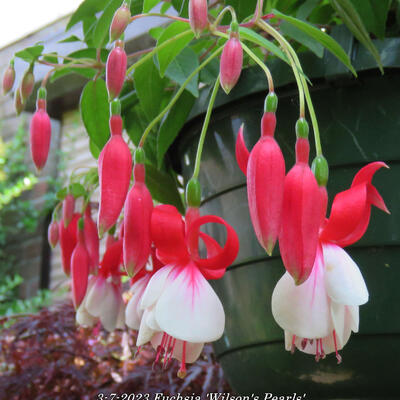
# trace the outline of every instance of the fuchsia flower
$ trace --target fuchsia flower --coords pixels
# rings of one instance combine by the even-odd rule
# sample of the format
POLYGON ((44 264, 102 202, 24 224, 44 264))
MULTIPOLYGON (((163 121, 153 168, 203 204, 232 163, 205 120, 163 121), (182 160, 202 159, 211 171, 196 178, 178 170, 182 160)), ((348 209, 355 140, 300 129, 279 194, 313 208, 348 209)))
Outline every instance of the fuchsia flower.
POLYGON ((78 221, 81 216, 79 213, 75 213, 72 218, 71 222, 69 224, 66 228, 63 219, 60 220, 59 227, 59 238, 61 253, 62 264, 64 273, 68 276, 70 275, 71 267, 71 259, 72 253, 76 245, 77 241, 77 227, 78 221))
POLYGON ((109 97, 111 100, 119 96, 124 83, 127 65, 127 56, 124 49, 124 45, 122 41, 117 41, 113 50, 109 54, 106 65, 106 83, 109 95, 109 97))
POLYGON ((207 27, 208 23, 208 13, 207 0, 189 0, 189 19, 190 25, 197 38, 199 37, 203 30, 207 27))
POLYGON ((99 240, 96 223, 93 220, 91 214, 91 207, 89 203, 85 209, 84 216, 84 232, 86 248, 88 253, 89 259, 89 269, 91 274, 97 274, 97 269, 99 265, 99 240))
POLYGON ((359 240, 367 229, 372 204, 388 213, 383 200, 371 182, 374 173, 386 164, 379 162, 373 162, 361 169, 354 178, 351 188, 336 195, 332 205, 330 218, 322 222, 320 230, 316 258, 309 278, 302 285, 297 285, 287 271, 276 285, 272 297, 272 310, 275 320, 285 331, 285 348, 293 351, 296 347, 301 351, 315 355, 317 361, 326 354, 335 352, 338 362, 342 361, 338 352, 348 341, 352 331, 357 333, 359 324, 359 306, 368 302, 368 291, 359 268, 351 258, 342 248, 359 240))
POLYGON ((119 9, 115 12, 112 22, 110 26, 110 40, 111 42, 119 38, 124 32, 126 28, 130 21, 131 15, 130 10, 128 5, 124 2, 119 9))
POLYGON ((197 359, 205 342, 217 340, 223 334, 225 319, 224 311, 220 301, 207 280, 221 278, 226 269, 235 259, 239 248, 238 238, 233 228, 219 217, 211 215, 201 217, 195 212, 189 211, 190 218, 185 223, 175 207, 168 205, 162 205, 154 208, 151 221, 151 231, 157 258, 166 265, 158 270, 151 278, 142 296, 141 307, 144 311, 141 321, 137 342, 138 347, 150 340, 157 351, 156 363, 164 354, 164 362, 166 366, 172 357, 182 361, 179 376, 183 377, 186 372, 185 364, 193 362, 197 359), (200 231, 201 226, 208 223, 217 223, 225 226, 227 233, 226 243, 223 248, 210 236, 200 231), (198 246, 200 238, 204 242, 207 252, 207 258, 200 258, 198 246))
POLYGON ((239 166, 247 177, 247 189, 249 208, 252 224, 258 240, 262 247, 271 255, 280 231, 281 223, 283 193, 285 174, 285 164, 283 156, 279 146, 274 138, 276 123, 275 112, 265 112, 262 118, 261 127, 261 137, 249 155, 243 139, 243 127, 240 128, 236 144, 236 156, 239 166))
POLYGON ((105 253, 102 260, 98 275, 90 278, 86 295, 77 311, 76 318, 78 323, 85 326, 92 326, 99 319, 106 330, 110 332, 116 329, 123 329, 125 322, 125 305, 122 296, 122 289, 120 268, 122 257, 122 242, 119 240, 108 248, 105 253))
POLYGON ((221 56, 220 65, 220 77, 221 85, 226 94, 229 94, 232 89, 236 84, 240 77, 243 65, 243 51, 242 46, 237 33, 231 33, 230 39, 225 43, 223 51, 221 56))

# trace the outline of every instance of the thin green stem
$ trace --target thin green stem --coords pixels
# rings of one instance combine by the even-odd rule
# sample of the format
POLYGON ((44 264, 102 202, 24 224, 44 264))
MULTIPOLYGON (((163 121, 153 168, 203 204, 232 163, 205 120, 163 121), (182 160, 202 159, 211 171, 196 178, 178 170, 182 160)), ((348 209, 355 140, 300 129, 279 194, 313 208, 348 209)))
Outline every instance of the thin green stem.
POLYGON ((135 15, 131 17, 130 22, 132 22, 137 19, 145 17, 150 17, 152 16, 171 19, 183 22, 189 23, 189 19, 184 18, 176 16, 166 14, 156 13, 145 13, 141 14, 135 15))
POLYGON ((202 130, 200 136, 196 155, 195 166, 193 174, 193 178, 197 178, 199 174, 201 161, 202 152, 205 138, 207 132, 210 119, 212 111, 218 91, 220 84, 220 76, 218 76, 213 89, 209 102, 205 118, 203 123, 202 130))
POLYGON ((151 52, 148 53, 143 57, 135 63, 131 65, 128 69, 126 75, 130 74, 133 70, 144 63, 149 59, 151 58, 161 50, 173 42, 186 36, 194 33, 190 30, 187 30, 167 40, 158 46, 154 48, 151 52))
MULTIPOLYGON (((282 35, 271 26, 265 22, 261 20, 257 21, 257 25, 269 33, 280 43, 282 47, 286 52, 289 57, 295 64, 295 66, 292 65, 293 71, 296 77, 296 81, 300 80, 301 85, 299 86, 299 92, 301 86, 306 100, 312 123, 314 133, 314 137, 317 156, 322 155, 322 148, 321 143, 318 123, 314 107, 312 101, 307 82, 304 75, 299 59, 295 51, 282 35)), ((303 115, 304 117, 304 110, 303 115)))
POLYGON ((220 47, 196 68, 188 77, 181 86, 169 103, 159 115, 153 119, 150 123, 146 128, 143 134, 139 143, 139 147, 142 147, 148 135, 156 124, 160 121, 167 112, 171 109, 192 79, 210 62, 218 55, 222 52, 223 47, 220 47))
POLYGON ((213 23, 211 29, 212 30, 216 29, 222 19, 227 12, 230 12, 232 18, 232 22, 237 22, 237 19, 235 9, 231 6, 226 6, 218 15, 216 19, 213 23))

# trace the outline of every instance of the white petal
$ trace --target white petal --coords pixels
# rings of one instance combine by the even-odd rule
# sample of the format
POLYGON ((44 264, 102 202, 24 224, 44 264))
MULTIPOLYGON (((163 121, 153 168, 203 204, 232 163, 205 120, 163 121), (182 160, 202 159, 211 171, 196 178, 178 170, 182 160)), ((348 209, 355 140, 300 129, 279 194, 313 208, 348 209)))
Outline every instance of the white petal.
MULTIPOLYGON (((201 354, 202 350, 204 346, 204 343, 194 343, 186 342, 186 346, 185 363, 194 363, 198 359, 201 354)), ((172 357, 182 362, 183 345, 183 341, 176 339, 176 340, 173 352, 172 357)), ((151 340, 152 346, 156 351, 161 342, 163 336, 163 332, 158 332, 160 333, 155 334, 151 340)))
POLYGON ((347 311, 346 310, 346 306, 332 302, 331 303, 331 313, 333 322, 333 326, 335 331, 337 343, 338 347, 342 348, 349 338, 351 333, 351 329, 348 323, 346 323, 346 315, 347 311))
POLYGON ((304 338, 321 338, 327 336, 332 330, 328 297, 326 293, 324 282, 323 271, 319 261, 317 259, 310 277, 303 284, 296 286, 292 277, 286 272, 278 282, 272 294, 272 312, 275 319, 279 326, 297 336, 304 338))
POLYGON ((368 291, 361 273, 358 267, 348 254, 340 247, 335 245, 330 244, 328 245, 323 245, 323 250, 325 265, 325 281, 328 294, 331 299, 336 303, 348 305, 360 305, 366 303, 368 300, 368 291))
POLYGON ((149 327, 146 323, 146 321, 148 310, 145 310, 145 311, 142 318, 139 330, 136 344, 138 347, 150 341, 152 337, 156 332, 149 327))
POLYGON ((105 279, 101 277, 97 277, 95 282, 89 291, 87 291, 87 297, 85 303, 86 308, 89 313, 95 317, 99 317, 102 312, 103 303, 106 297, 108 284, 105 279))
POLYGON ((125 328, 125 305, 122 296, 122 294, 119 298, 119 308, 116 325, 116 329, 121 329, 121 330, 125 328))
POLYGON ((359 307, 357 306, 346 306, 347 316, 349 320, 350 327, 353 332, 358 332, 359 328, 359 307))
POLYGON ((112 284, 106 281, 106 292, 105 297, 102 303, 102 307, 100 316, 100 320, 103 326, 108 332, 113 332, 116 328, 118 315, 119 311, 119 307, 120 303, 115 290, 112 284))
POLYGON ((155 318, 155 313, 154 309, 149 309, 147 314, 146 317, 146 323, 152 330, 157 331, 161 331, 161 329, 158 324, 155 318))
POLYGON ((148 282, 150 279, 150 275, 146 276, 138 280, 130 289, 132 296, 127 305, 125 312, 125 318, 127 326, 134 330, 138 330, 140 326, 141 319, 144 311, 140 307, 140 303, 148 282), (135 289, 133 291, 132 289, 135 285, 135 289))
POLYGON ((155 317, 162 331, 178 339, 196 343, 201 343, 214 341, 220 338, 223 334, 225 322, 225 316, 222 304, 214 291, 195 265, 190 263, 184 267, 176 267, 169 276, 164 290, 155 307, 155 317))
POLYGON ((87 327, 91 327, 95 324, 96 320, 97 319, 87 312, 86 308, 85 308, 82 303, 78 308, 76 312, 76 322, 80 325, 87 327))
POLYGON ((140 305, 141 309, 145 309, 152 306, 156 302, 160 296, 164 288, 167 278, 173 268, 172 264, 167 266, 165 266, 156 272, 151 278, 147 286, 142 298, 140 305))

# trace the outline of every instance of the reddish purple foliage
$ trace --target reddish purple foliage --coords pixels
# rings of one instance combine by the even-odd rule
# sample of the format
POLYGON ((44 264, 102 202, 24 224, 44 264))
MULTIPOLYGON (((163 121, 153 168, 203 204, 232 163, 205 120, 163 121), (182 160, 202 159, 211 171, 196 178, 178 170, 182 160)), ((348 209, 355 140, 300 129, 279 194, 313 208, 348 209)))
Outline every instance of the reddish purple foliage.
POLYGON ((69 302, 50 309, 44 309, 38 314, 20 317, 10 328, 0 331, 0 393, 7 394, 7 400, 38 399, 67 400, 80 399, 94 399, 99 392, 106 394, 113 393, 155 393, 160 392, 171 395, 179 393, 184 394, 205 394, 209 392, 231 392, 226 382, 219 364, 215 362, 211 346, 206 346, 203 354, 197 362, 189 367, 187 376, 183 381, 176 376, 179 366, 176 360, 166 372, 157 367, 154 372, 152 366, 155 354, 152 348, 144 346, 136 357, 128 355, 130 351, 134 352, 135 335, 131 332, 118 331, 111 334, 104 332, 96 333, 96 329, 86 329, 75 326, 75 314, 72 306, 69 302))

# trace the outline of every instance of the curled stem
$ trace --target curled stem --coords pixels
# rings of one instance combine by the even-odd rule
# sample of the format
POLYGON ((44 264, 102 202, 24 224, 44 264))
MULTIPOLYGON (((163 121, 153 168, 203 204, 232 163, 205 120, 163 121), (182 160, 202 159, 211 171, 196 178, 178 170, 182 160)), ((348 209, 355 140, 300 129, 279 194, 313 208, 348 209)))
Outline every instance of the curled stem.
POLYGON ((218 25, 224 16, 227 12, 230 12, 232 18, 232 22, 237 22, 237 18, 236 13, 233 7, 231 6, 226 6, 218 15, 216 19, 213 23, 211 27, 211 30, 215 30, 218 25))
POLYGON ((203 124, 200 136, 196 155, 195 166, 193 174, 193 178, 197 178, 200 170, 201 158, 204 142, 208 127, 212 111, 218 91, 220 84, 220 76, 218 76, 213 89, 209 102, 205 118, 203 124))
POLYGON ((192 79, 214 58, 221 53, 223 47, 220 47, 196 68, 188 77, 180 87, 179 89, 166 107, 162 110, 160 114, 153 119, 146 128, 143 134, 139 143, 139 147, 143 147, 143 146, 148 135, 156 124, 160 121, 167 112, 171 109, 192 79))

